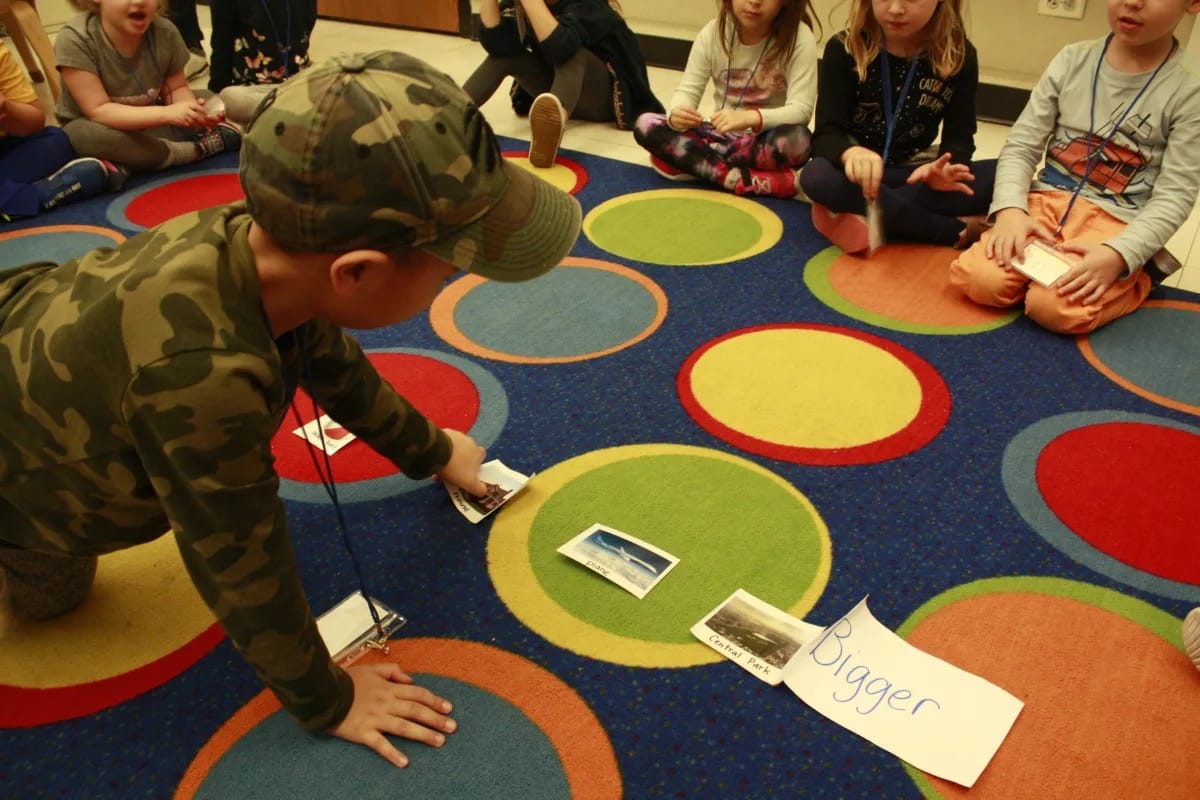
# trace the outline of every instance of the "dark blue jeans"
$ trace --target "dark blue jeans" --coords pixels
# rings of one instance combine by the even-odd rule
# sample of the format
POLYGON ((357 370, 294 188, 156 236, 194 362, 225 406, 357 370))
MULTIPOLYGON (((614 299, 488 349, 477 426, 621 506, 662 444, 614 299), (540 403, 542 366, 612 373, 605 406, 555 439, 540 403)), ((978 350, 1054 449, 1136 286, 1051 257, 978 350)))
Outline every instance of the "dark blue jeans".
MULTIPOLYGON (((986 214, 992 198, 997 160, 974 161, 970 167, 976 179, 971 184, 975 194, 936 191, 924 183, 909 185, 905 182, 919 164, 885 167, 879 195, 886 231, 890 239, 924 242, 948 246, 956 245, 964 228, 959 218, 986 214)), ((861 187, 848 179, 841 165, 824 158, 812 158, 801 172, 801 186, 812 201, 838 213, 865 214, 865 202, 861 187)))
POLYGON ((0 138, 0 212, 14 217, 28 217, 37 215, 40 210, 37 192, 33 182, 46 178, 75 157, 70 141, 60 127, 48 127, 39 132, 25 137, 5 136, 0 138))

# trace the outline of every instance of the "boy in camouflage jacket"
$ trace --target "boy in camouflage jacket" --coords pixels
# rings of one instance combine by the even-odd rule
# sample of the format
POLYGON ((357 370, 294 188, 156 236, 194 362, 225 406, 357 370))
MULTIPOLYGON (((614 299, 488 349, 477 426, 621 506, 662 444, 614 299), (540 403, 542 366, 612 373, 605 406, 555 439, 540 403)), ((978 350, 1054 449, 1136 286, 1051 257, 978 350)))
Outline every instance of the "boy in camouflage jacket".
POLYGON ((369 746, 400 767, 408 761, 382 734, 392 734, 438 746, 455 727, 449 702, 414 684, 396 665, 338 667, 323 644, 297 574, 270 446, 300 379, 327 413, 416 479, 433 474, 478 495, 486 491, 477 474, 484 450, 463 433, 439 429, 390 388, 341 326, 365 329, 392 324, 425 310, 456 268, 505 282, 533 278, 557 264, 577 239, 581 212, 575 199, 505 162, 487 122, 450 78, 408 55, 379 52, 337 57, 292 79, 267 100, 245 134, 239 171, 246 201, 179 217, 122 244, 58 266, 40 263, 0 274, 0 582, 12 614, 44 619, 66 613, 85 599, 94 578, 97 555, 136 545, 172 531, 193 582, 239 651, 302 726, 369 746))

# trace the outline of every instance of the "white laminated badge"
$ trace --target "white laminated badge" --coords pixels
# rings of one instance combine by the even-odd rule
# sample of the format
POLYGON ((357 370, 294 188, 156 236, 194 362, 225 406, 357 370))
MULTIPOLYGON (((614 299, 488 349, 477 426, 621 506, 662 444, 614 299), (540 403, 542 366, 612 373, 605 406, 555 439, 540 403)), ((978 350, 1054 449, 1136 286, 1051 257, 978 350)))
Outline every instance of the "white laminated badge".
POLYGON ((706 617, 691 628, 691 632, 698 639, 741 666, 755 676, 771 685, 779 685, 783 679, 783 668, 802 646, 819 636, 825 629, 802 621, 763 601, 742 589, 738 589, 706 617))
POLYGON ((377 600, 372 599, 372 604, 381 621, 376 625, 362 591, 356 591, 317 619, 318 631, 335 661, 344 665, 352 663, 370 646, 384 647, 388 636, 407 623, 405 618, 377 600))
POLYGON ((558 552, 579 563, 641 599, 679 562, 678 558, 642 540, 613 528, 598 523, 591 526, 558 548, 558 552))
POLYGON ((878 200, 866 202, 866 214, 868 230, 868 255, 872 255, 886 243, 883 209, 878 200))
POLYGON ((331 456, 356 439, 355 435, 335 421, 327 415, 322 416, 292 431, 296 435, 304 439, 317 449, 322 449, 322 440, 324 443, 324 451, 331 456))
POLYGON ((1035 282, 1048 287, 1072 267, 1072 263, 1063 254, 1044 243, 1034 240, 1027 245, 1022 256, 1022 262, 1013 261, 1012 266, 1035 282))
POLYGON ((447 490, 455 506, 463 516, 473 523, 478 523, 506 503, 526 485, 530 478, 507 467, 500 460, 492 460, 481 465, 478 475, 487 488, 487 494, 479 497, 470 494, 458 487, 446 484, 447 490))

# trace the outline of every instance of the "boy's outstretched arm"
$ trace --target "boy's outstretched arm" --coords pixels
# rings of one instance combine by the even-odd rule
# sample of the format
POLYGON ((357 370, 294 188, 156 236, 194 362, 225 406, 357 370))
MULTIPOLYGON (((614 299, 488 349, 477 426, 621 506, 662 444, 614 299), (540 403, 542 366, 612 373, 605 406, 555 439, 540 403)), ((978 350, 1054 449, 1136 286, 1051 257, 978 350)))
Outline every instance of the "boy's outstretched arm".
POLYGON ((447 715, 452 711, 451 703, 416 684, 398 665, 389 663, 352 666, 347 671, 354 683, 354 699, 349 711, 341 722, 329 729, 330 734, 351 742, 369 747, 397 767, 407 767, 409 759, 386 738, 388 734, 423 743, 432 747, 441 747, 445 742, 445 735, 455 732, 458 724, 447 715))

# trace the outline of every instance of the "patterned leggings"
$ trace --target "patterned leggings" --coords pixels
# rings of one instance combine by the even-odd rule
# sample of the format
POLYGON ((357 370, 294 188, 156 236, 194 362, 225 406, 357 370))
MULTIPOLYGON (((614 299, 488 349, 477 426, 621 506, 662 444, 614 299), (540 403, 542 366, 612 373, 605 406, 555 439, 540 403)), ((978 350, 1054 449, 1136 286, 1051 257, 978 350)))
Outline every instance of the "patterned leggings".
POLYGON ((707 124, 682 132, 670 128, 666 114, 644 113, 638 117, 634 130, 635 140, 653 156, 677 169, 723 187, 733 189, 737 183, 748 193, 789 197, 795 194, 795 173, 810 157, 811 132, 803 125, 788 124, 754 133, 724 134, 707 124))

